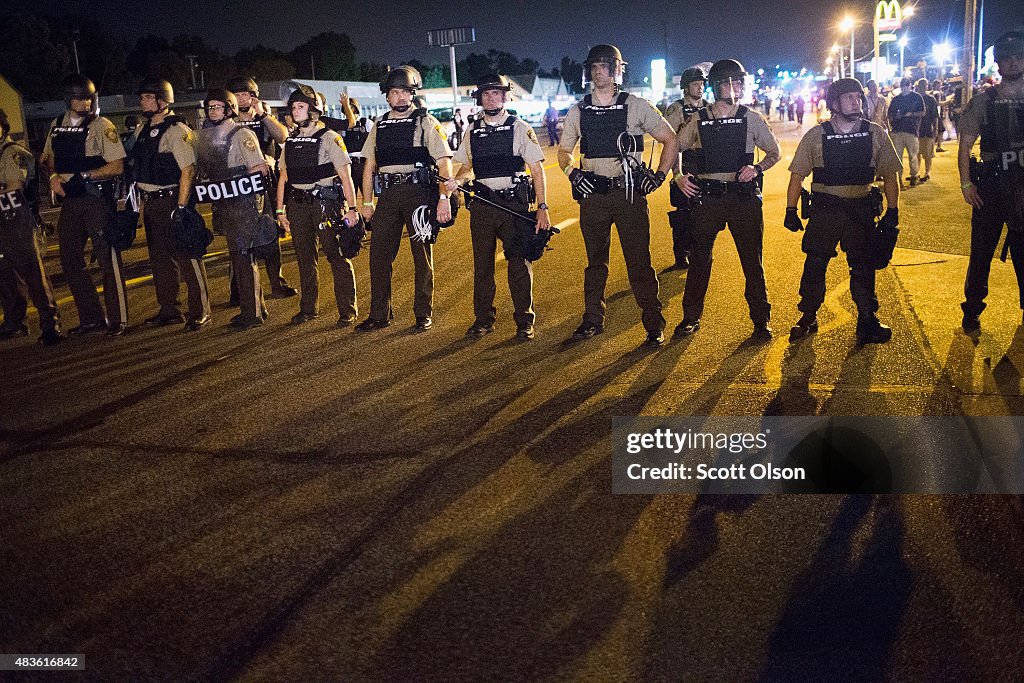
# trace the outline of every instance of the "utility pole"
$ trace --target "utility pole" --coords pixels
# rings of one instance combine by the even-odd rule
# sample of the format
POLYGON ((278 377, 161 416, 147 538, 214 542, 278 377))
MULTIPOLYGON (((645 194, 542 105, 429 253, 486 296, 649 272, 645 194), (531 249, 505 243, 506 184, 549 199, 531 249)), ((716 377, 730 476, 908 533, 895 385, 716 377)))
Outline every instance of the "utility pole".
POLYGON ((197 57, 197 55, 186 55, 186 57, 189 61, 190 71, 193 88, 193 91, 197 90, 197 85, 195 71, 195 60, 197 57))
POLYGON ((75 64, 76 73, 81 74, 78 51, 77 50, 77 43, 80 38, 80 30, 76 28, 72 30, 72 41, 75 64))
POLYGON ((974 52, 975 38, 975 26, 977 6, 976 0, 966 0, 963 50, 963 62, 961 67, 962 91, 962 102, 965 108, 972 96, 975 67, 975 56, 974 52))

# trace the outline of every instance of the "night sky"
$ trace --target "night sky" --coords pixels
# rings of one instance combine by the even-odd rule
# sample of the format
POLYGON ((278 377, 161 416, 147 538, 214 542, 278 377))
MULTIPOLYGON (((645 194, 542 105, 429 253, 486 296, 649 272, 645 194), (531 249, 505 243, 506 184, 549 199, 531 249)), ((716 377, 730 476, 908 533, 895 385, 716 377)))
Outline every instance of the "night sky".
MULTIPOLYGON (((841 0, 794 0, 788 3, 735 0, 728 2, 644 2, 639 6, 627 1, 556 2, 528 1, 481 2, 423 0, 415 3, 398 1, 234 0, 195 3, 62 0, 15 1, 16 10, 74 14, 94 13, 115 32, 131 40, 150 32, 168 37, 181 33, 199 34, 229 54, 244 46, 260 43, 287 51, 319 32, 330 30, 348 34, 357 48, 357 60, 394 64, 413 57, 428 63, 447 63, 447 50, 426 47, 426 29, 470 25, 476 28, 477 44, 458 49, 460 57, 471 51, 483 52, 493 48, 536 59, 545 70, 557 66, 565 54, 582 62, 589 44, 613 42, 622 49, 625 59, 639 66, 667 52, 670 73, 697 62, 733 57, 751 65, 779 63, 821 69, 828 47, 840 37, 835 26, 848 9, 858 8, 865 23, 857 33, 857 56, 862 59, 871 48, 870 20, 874 10, 874 1, 854 3, 841 0), (765 15, 764 7, 778 8, 765 15)), ((950 44, 958 45, 963 23, 964 0, 917 0, 917 15, 906 24, 912 40, 907 53, 930 52, 932 44, 950 36, 950 44)), ((984 37, 988 45, 1003 31, 1024 26, 1024 3, 1019 0, 985 0, 984 37)))

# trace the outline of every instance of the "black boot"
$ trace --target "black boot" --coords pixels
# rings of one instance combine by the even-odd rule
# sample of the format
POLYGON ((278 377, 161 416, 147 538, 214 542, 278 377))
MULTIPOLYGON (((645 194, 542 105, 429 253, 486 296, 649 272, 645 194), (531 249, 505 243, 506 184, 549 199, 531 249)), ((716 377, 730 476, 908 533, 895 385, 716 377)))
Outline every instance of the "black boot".
POLYGON ((873 313, 868 315, 861 315, 858 319, 856 331, 857 339, 857 344, 861 346, 874 343, 878 344, 890 341, 892 334, 891 328, 882 324, 873 313))
POLYGON ((797 323, 791 328, 790 335, 790 342, 795 342, 817 332, 819 326, 816 314, 812 313, 804 313, 797 323))

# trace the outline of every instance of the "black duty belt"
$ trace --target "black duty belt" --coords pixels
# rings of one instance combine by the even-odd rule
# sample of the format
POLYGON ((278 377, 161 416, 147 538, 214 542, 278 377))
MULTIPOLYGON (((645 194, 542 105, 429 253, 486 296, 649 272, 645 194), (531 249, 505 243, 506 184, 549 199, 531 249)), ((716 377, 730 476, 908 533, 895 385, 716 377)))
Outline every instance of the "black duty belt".
POLYGON ((317 188, 305 189, 301 189, 288 186, 286 200, 298 203, 312 203, 320 201, 321 197, 317 193, 317 188))
POLYGON ((381 182, 384 186, 389 187, 402 184, 417 184, 422 183, 421 175, 414 171, 406 173, 378 173, 381 182))
POLYGON ((179 192, 179 187, 177 186, 151 191, 141 190, 138 191, 143 201, 149 201, 154 199, 173 196, 177 196, 179 192))
POLYGON ((720 181, 712 179, 698 179, 697 183, 705 196, 716 197, 721 197, 729 195, 749 197, 756 196, 760 194, 755 183, 751 182, 746 183, 735 181, 720 181))

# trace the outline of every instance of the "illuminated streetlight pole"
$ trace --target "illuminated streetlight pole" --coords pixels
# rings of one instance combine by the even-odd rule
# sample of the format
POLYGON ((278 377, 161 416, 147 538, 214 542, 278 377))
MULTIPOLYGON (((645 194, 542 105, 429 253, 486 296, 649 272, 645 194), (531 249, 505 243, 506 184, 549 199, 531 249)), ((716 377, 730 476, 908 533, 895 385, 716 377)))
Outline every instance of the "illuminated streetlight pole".
POLYGON ((849 31, 850 35, 850 75, 852 78, 856 78, 855 71, 855 45, 854 41, 856 21, 851 17, 847 15, 841 22, 840 27, 842 31, 849 31))
POLYGON ((904 52, 906 47, 908 43, 908 39, 905 33, 899 40, 898 42, 900 50, 900 76, 902 79, 904 72, 904 52))

